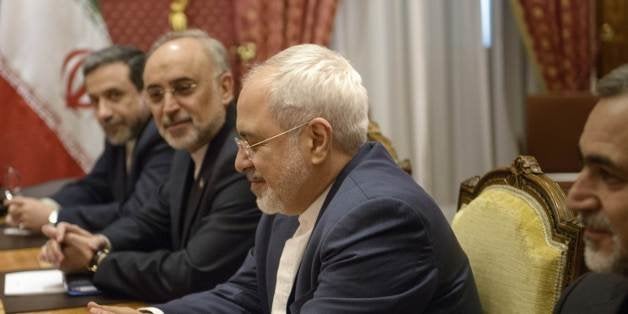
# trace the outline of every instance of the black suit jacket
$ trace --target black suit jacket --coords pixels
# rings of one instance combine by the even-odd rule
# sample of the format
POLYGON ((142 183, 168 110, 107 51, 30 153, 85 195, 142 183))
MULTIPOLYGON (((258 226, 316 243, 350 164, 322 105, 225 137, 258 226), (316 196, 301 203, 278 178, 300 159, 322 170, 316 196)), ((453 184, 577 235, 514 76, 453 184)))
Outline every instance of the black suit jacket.
MULTIPOLYGON (((429 196, 408 176, 399 169, 381 145, 370 143, 365 145, 336 179, 325 201, 304 253, 287 308, 287 313, 479 313, 481 309, 470 265, 441 211, 429 196)), ((166 313, 270 313, 275 286, 276 273, 285 241, 292 236, 298 225, 297 216, 263 215, 256 236, 256 245, 234 277, 210 291, 198 293, 157 306, 166 313)))
POLYGON ((583 275, 566 288, 561 297, 554 310, 555 313, 594 313, 598 314, 617 313, 628 313, 628 278, 620 275, 612 274, 603 274, 591 272, 583 275))
POLYGON ((192 185, 200 182, 193 179, 194 164, 188 152, 178 151, 175 155, 169 180, 153 196, 146 206, 129 216, 121 218, 102 232, 112 243, 113 251, 103 260, 93 278, 95 284, 106 291, 122 293, 127 296, 148 301, 163 301, 196 291, 209 289, 226 280, 236 271, 253 244, 256 225, 261 214, 257 207, 245 176, 236 172, 233 165, 238 148, 234 142, 233 117, 230 113, 227 123, 209 144, 199 177, 203 179, 203 187, 193 192, 192 185), (196 196, 192 202, 188 198, 190 192, 196 196))
POLYGON ((124 145, 112 145, 106 141, 104 152, 98 159, 92 170, 83 178, 67 185, 51 197, 60 204, 59 221, 64 221, 76 224, 90 231, 99 231, 121 216, 145 204, 154 191, 166 180, 169 173, 174 151, 163 139, 159 134, 153 121, 150 119, 136 140, 132 158, 131 172, 127 174, 126 165, 126 149, 124 145))

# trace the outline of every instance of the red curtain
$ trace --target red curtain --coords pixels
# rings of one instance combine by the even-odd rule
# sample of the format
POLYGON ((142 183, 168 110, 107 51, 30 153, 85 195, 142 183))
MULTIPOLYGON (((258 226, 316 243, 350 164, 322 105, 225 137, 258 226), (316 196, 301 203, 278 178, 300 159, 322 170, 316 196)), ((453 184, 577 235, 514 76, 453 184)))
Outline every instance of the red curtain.
POLYGON ((290 46, 302 43, 314 43, 322 45, 328 44, 335 15, 337 0, 275 0, 271 1, 257 0, 235 0, 236 11, 236 19, 235 24, 238 41, 245 54, 254 50, 254 54, 243 56, 246 62, 259 62, 290 46))
MULTIPOLYGON (((229 50, 236 77, 239 77, 240 69, 256 62, 261 62, 279 51, 292 45, 303 43, 315 43, 327 46, 333 25, 337 0, 190 0, 185 10, 189 28, 200 28, 221 41, 229 50)), ((168 17, 171 1, 161 0, 109 0, 100 2, 101 10, 114 44, 131 44, 143 49, 148 49, 153 41, 169 30, 168 17)))
POLYGON ((540 73, 546 89, 550 91, 586 91, 590 89, 590 80, 594 64, 594 22, 593 18, 594 4, 591 0, 512 0, 514 10, 519 19, 529 54, 533 59, 540 73))

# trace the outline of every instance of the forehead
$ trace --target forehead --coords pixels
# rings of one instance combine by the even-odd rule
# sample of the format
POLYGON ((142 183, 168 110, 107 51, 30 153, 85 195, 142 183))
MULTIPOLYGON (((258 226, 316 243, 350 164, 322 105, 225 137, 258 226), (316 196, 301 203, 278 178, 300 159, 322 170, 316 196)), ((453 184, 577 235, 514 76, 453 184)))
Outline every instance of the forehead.
POLYGON ((132 84, 130 80, 128 66, 122 62, 114 62, 116 63, 105 64, 96 68, 85 77, 85 81, 86 89, 90 90, 108 88, 115 86, 121 87, 132 84))
POLYGON ((182 38, 167 42, 153 52, 153 54, 147 60, 144 73, 145 85, 165 83, 178 78, 187 77, 199 78, 213 70, 211 62, 205 53, 201 44, 198 40, 190 38, 182 38))
POLYGON ((237 129, 240 134, 245 135, 255 134, 261 131, 260 127, 271 127, 277 124, 272 118, 268 106, 268 98, 267 93, 268 89, 267 85, 263 82, 254 78, 251 78, 244 84, 237 102, 237 129))
POLYGON ((585 156, 593 154, 601 155, 606 157, 617 163, 623 164, 628 166, 628 95, 622 95, 608 98, 603 98, 598 102, 589 116, 584 128, 580 141, 580 148, 585 156))

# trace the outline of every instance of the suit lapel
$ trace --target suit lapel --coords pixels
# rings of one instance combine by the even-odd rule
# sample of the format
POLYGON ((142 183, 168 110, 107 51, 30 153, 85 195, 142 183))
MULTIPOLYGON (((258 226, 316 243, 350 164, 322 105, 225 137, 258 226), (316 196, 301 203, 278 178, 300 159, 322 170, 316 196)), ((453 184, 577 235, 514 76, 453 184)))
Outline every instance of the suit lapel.
POLYGON ((186 201, 193 170, 193 163, 189 154, 183 151, 178 151, 175 155, 173 162, 172 172, 170 176, 170 184, 169 188, 172 194, 170 197, 170 212, 172 233, 171 234, 173 241, 173 247, 177 248, 181 246, 183 236, 182 227, 182 221, 187 203, 186 201))
POLYGON ((298 218, 297 216, 288 216, 277 214, 274 218, 271 230, 272 230, 270 238, 268 242, 270 245, 267 252, 266 269, 267 283, 266 287, 267 289, 268 305, 272 306, 273 299, 276 283, 277 272, 282 252, 286 241, 292 237, 299 225, 298 218))
POLYGON ((193 184, 197 184, 197 189, 193 199, 187 199, 187 195, 181 205, 186 207, 183 214, 182 237, 183 244, 187 242, 191 234, 193 234, 201 222, 200 218, 206 215, 208 211, 212 210, 211 206, 215 192, 215 182, 218 181, 217 174, 222 172, 215 168, 219 164, 218 160, 224 151, 226 141, 231 139, 234 122, 233 105, 228 110, 224 125, 208 145, 199 174, 199 179, 202 178, 202 187, 198 186, 200 180, 190 179, 190 183, 185 192, 189 194, 193 184))

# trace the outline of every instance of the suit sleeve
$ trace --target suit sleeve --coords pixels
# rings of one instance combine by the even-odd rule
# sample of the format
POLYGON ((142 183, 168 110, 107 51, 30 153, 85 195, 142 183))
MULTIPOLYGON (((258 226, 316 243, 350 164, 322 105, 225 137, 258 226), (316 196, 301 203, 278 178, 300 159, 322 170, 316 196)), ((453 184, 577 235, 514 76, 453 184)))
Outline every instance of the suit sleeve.
POLYGON ((187 295, 179 299, 155 306, 167 314, 172 313, 182 314, 209 313, 218 314, 261 313, 260 302, 258 295, 256 273, 255 258, 253 254, 254 249, 251 249, 245 261, 235 275, 229 279, 226 283, 218 285, 215 289, 187 295))
POLYGON ((66 185, 56 193, 50 197, 60 204, 62 208, 69 205, 80 204, 94 204, 110 202, 113 198, 108 177, 108 169, 111 169, 111 163, 113 160, 113 146, 106 144, 104 153, 99 157, 91 171, 87 175, 80 179, 66 185))
POLYGON ((371 201, 353 210, 339 220, 331 230, 321 240, 320 272, 317 279, 319 283, 316 289, 294 301, 290 309, 306 313, 420 313, 425 311, 428 302, 434 294, 438 284, 438 269, 433 260, 433 242, 422 218, 412 209, 400 202, 382 199, 375 201, 371 201))
MULTIPOLYGON (((84 192, 79 190, 80 186, 87 189, 91 186, 99 186, 93 189, 93 194, 106 195, 109 201, 101 204, 96 204, 85 202, 80 205, 63 207, 59 214, 59 221, 65 221, 79 225, 90 231, 97 231, 101 230, 125 213, 129 213, 142 207, 155 192, 158 187, 167 179, 173 155, 173 151, 160 137, 156 136, 153 142, 147 143, 145 152, 141 152, 142 158, 138 158, 136 167, 141 167, 138 178, 133 187, 132 192, 127 199, 122 202, 112 201, 110 184, 116 184, 113 182, 104 184, 103 174, 100 166, 93 168, 98 170, 99 180, 86 178, 82 184, 78 184, 73 190, 68 192, 79 194, 84 192)), ((101 200, 106 199, 102 196, 101 200)))
MULTIPOLYGON (((194 291, 205 290, 225 281, 237 270, 253 243, 255 230, 260 214, 249 188, 248 182, 243 175, 231 171, 231 175, 222 176, 209 210, 204 211, 199 228, 195 230, 184 247, 175 251, 170 248, 169 220, 167 207, 163 207, 168 197, 160 196, 162 204, 146 212, 120 222, 123 228, 115 228, 103 233, 112 241, 114 251, 103 261, 94 277, 94 283, 110 291, 115 291, 139 299, 159 302, 172 299, 194 291), (155 244, 155 239, 161 239, 163 249, 148 252, 148 248, 155 244), (133 248, 137 251, 119 251, 133 248)), ((166 192, 167 188, 162 188, 162 194, 166 192)))

